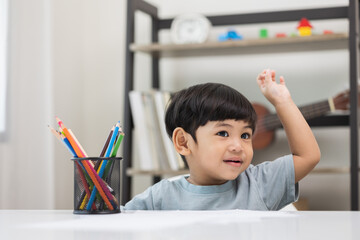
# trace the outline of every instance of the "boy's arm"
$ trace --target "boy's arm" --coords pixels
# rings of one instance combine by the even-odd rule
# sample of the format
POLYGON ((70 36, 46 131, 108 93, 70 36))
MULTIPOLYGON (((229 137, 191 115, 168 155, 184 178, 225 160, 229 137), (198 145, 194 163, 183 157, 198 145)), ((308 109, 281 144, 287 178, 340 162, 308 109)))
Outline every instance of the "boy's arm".
POLYGON ((283 77, 280 77, 280 83, 276 83, 275 78, 275 72, 270 70, 265 70, 257 77, 257 82, 263 95, 274 105, 278 116, 283 126, 287 136, 290 149, 293 155, 295 172, 295 182, 297 182, 307 175, 316 165, 320 159, 320 150, 316 140, 310 128, 299 109, 294 103, 287 88, 283 77))

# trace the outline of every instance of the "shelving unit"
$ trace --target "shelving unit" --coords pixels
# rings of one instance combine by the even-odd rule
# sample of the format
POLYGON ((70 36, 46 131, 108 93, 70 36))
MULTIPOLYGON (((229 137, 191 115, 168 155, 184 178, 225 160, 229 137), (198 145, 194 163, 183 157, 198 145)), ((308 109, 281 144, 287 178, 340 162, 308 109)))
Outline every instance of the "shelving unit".
POLYGON ((341 41, 344 42, 348 40, 348 34, 329 34, 327 35, 314 35, 306 37, 294 36, 295 37, 274 38, 256 39, 252 39, 237 41, 213 42, 207 42, 200 44, 162 44, 156 43, 143 45, 133 44, 130 45, 130 50, 133 52, 140 52, 152 54, 158 56, 164 57, 177 56, 182 56, 189 50, 195 57, 197 53, 196 51, 202 51, 204 52, 214 50, 229 49, 233 50, 245 48, 249 47, 264 46, 268 46, 288 44, 297 44, 323 42, 341 41))
POLYGON ((359 176, 358 129, 358 104, 357 99, 358 91, 359 49, 358 28, 359 18, 359 7, 358 0, 349 0, 349 5, 338 7, 284 11, 254 13, 213 16, 207 16, 213 27, 231 25, 296 21, 304 17, 310 20, 341 19, 349 19, 349 31, 345 34, 317 35, 306 37, 297 37, 266 39, 260 39, 236 41, 178 45, 172 44, 162 44, 158 42, 158 34, 160 30, 170 29, 172 19, 159 19, 157 12, 157 8, 142 0, 128 0, 127 12, 126 67, 124 97, 125 95, 124 127, 127 138, 123 146, 123 155, 124 159, 123 166, 122 199, 122 205, 131 199, 131 176, 138 174, 146 174, 156 177, 162 174, 182 174, 187 171, 175 172, 139 171, 131 169, 132 151, 132 133, 133 125, 128 94, 134 87, 134 53, 139 52, 144 52, 152 55, 152 87, 160 90, 159 73, 159 57, 181 57, 194 56, 198 54, 215 55, 220 51, 226 55, 228 49, 233 54, 238 51, 241 55, 241 49, 259 46, 267 46, 285 44, 290 44, 294 46, 321 43, 342 42, 344 48, 348 48, 349 55, 350 111, 349 115, 336 115, 324 116, 308 121, 311 127, 334 126, 350 126, 350 168, 345 167, 337 170, 329 169, 320 169, 316 172, 350 172, 351 198, 351 210, 359 210, 358 185, 359 176), (152 26, 152 43, 147 45, 139 45, 134 43, 135 11, 141 11, 151 16, 152 26))
MULTIPOLYGON (((169 170, 152 170, 154 171, 138 170, 129 168, 126 172, 128 176, 143 175, 153 175, 157 176, 166 175, 173 175, 171 176, 188 174, 189 172, 187 169, 175 171, 169 170)), ((335 173, 337 174, 350 173, 350 168, 348 167, 338 167, 336 168, 317 168, 315 169, 310 173, 315 174, 328 174, 335 173)), ((358 171, 360 171, 360 168, 358 168, 358 171)))

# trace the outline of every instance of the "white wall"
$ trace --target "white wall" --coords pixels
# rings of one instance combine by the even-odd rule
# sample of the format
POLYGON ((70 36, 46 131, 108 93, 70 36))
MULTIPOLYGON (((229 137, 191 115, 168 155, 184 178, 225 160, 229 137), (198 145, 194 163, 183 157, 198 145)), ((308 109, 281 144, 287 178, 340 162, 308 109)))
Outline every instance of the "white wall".
POLYGON ((51 95, 51 85, 50 76, 51 72, 50 49, 50 27, 48 17, 50 5, 42 0, 35 0, 31 3, 27 1, 23 2, 14 0, 9 3, 9 62, 8 66, 9 86, 8 98, 9 102, 9 122, 8 137, 6 141, 0 142, 0 207, 9 209, 18 208, 26 209, 49 208, 54 208, 54 194, 53 149, 50 143, 51 139, 46 126, 52 114, 52 104, 49 100, 51 95))
MULTIPOLYGON (((53 59, 54 97, 55 107, 54 111, 75 134, 89 156, 99 156, 103 145, 112 126, 123 117, 123 102, 124 68, 126 1, 108 0, 104 1, 70 0, 53 0, 53 59)), ((56 208, 72 208, 73 172, 73 166, 70 160, 71 156, 62 145, 56 142, 55 148, 56 184, 56 208)))
POLYGON ((0 209, 73 209, 73 164, 70 160, 71 156, 63 145, 53 137, 47 127, 48 124, 56 128, 55 115, 59 116, 67 126, 71 128, 90 156, 98 156, 111 128, 118 120, 122 120, 125 36, 126 2, 114 0, 99 1, 77 0, 11 0, 9 12, 10 22, 9 72, 10 128, 8 141, 0 142, 0 209))

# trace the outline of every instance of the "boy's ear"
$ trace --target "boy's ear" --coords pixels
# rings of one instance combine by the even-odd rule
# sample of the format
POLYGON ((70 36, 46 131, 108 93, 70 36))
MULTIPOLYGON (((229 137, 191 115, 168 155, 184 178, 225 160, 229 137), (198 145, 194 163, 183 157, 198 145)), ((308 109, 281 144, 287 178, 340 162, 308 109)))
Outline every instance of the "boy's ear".
POLYGON ((189 135, 187 133, 183 128, 179 127, 177 127, 173 132, 172 139, 175 149, 178 153, 184 156, 189 155, 191 152, 188 146, 188 140, 189 135))

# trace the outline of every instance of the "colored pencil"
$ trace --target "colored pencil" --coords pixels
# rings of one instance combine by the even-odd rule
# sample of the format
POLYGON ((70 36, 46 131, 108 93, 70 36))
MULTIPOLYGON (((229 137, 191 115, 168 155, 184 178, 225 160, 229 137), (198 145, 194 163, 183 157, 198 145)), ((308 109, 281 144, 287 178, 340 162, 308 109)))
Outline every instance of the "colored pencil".
MULTIPOLYGON (((91 193, 90 190, 92 186, 91 184, 90 185, 87 183, 93 183, 92 182, 90 178, 89 180, 89 176, 88 174, 84 175, 83 170, 86 172, 86 170, 82 163, 79 161, 75 160, 75 163, 77 167, 78 173, 79 174, 83 184, 86 194, 90 196, 91 193)), ((67 147, 68 147, 69 151, 73 153, 74 158, 77 158, 77 156, 68 139, 62 134, 60 134, 63 141, 67 147)), ((96 210, 96 206, 94 203, 92 206, 93 211, 94 210, 96 210)))
POLYGON ((105 153, 109 145, 113 132, 115 128, 114 125, 111 129, 111 130, 104 145, 102 150, 100 154, 100 157, 104 157, 105 155, 105 153))
MULTIPOLYGON (((109 160, 106 165, 104 173, 105 182, 109 182, 111 176, 112 170, 114 166, 114 160, 109 160)), ((119 133, 117 137, 115 145, 112 152, 111 157, 116 157, 117 152, 124 136, 124 134, 120 127, 119 132, 119 133)), ((103 202, 101 202, 99 209, 103 209, 103 202)))
POLYGON ((69 141, 65 136, 61 134, 60 137, 61 135, 62 141, 63 141, 65 145, 73 156, 76 158, 77 156, 74 150, 69 141))
POLYGON ((84 156, 88 157, 87 153, 85 151, 80 143, 77 139, 75 135, 74 134, 71 129, 68 129, 69 132, 75 141, 77 145, 83 154, 84 156))
MULTIPOLYGON (((113 133, 115 127, 113 126, 109 134, 105 144, 104 145, 102 150, 100 154, 100 157, 104 157, 106 151, 109 146, 109 144, 111 140, 113 133)), ((97 172, 98 173, 100 172, 101 166, 103 162, 104 161, 97 161, 97 165, 95 169, 97 172)))
POLYGON ((60 136, 60 133, 49 125, 48 126, 48 127, 55 137, 61 142, 62 142, 62 140, 60 136))
MULTIPOLYGON (((111 155, 112 159, 114 157, 116 157, 117 153, 117 152, 122 141, 124 137, 124 133, 122 132, 120 132, 117 140, 111 155)), ((109 169, 112 164, 108 162, 107 167, 106 165, 104 176, 106 176, 106 180, 105 180, 107 183, 109 174, 109 169)))
MULTIPOLYGON (((57 131, 53 128, 48 125, 48 126, 51 131, 59 141, 60 141, 67 147, 69 151, 75 158, 77 157, 76 154, 67 138, 59 132, 57 131)), ((87 183, 87 181, 82 171, 82 167, 83 169, 82 165, 81 167, 78 161, 75 161, 75 163, 77 167, 78 172, 80 176, 81 181, 87 195, 88 193, 89 197, 91 193, 90 192, 89 187, 87 183)), ((93 205, 93 209, 96 209, 96 207, 94 203, 93 205)))

